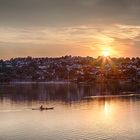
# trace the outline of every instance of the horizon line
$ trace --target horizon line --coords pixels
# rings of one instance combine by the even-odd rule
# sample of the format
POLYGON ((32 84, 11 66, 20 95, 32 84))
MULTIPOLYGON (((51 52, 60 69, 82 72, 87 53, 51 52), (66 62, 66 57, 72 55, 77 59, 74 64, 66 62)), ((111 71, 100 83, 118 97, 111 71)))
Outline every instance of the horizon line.
MULTIPOLYGON (((20 56, 8 58, 9 59, 4 58, 0 58, 0 60, 8 61, 8 60, 20 58, 29 58, 30 57, 34 59, 41 58, 55 58, 68 57, 83 57, 84 58, 89 57, 94 59, 98 59, 100 57, 104 57, 106 56, 100 55, 97 57, 90 56, 86 55, 88 56, 76 55, 63 55, 61 56, 40 56, 36 57, 32 56, 20 56)), ((119 56, 108 56, 106 57, 112 58, 131 58, 129 59, 136 58, 140 58, 140 56, 129 56, 131 57, 127 56, 122 57, 124 56, 117 57, 119 56)))

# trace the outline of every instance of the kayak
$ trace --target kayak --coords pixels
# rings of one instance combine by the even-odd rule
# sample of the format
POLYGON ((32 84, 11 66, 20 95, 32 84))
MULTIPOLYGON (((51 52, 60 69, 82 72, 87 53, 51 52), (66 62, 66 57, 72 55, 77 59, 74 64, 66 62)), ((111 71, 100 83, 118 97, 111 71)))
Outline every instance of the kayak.
POLYGON ((45 110, 53 110, 54 108, 55 107, 46 108, 48 107, 44 108, 41 108, 43 109, 37 108, 32 108, 32 110, 42 110, 40 111, 45 110))

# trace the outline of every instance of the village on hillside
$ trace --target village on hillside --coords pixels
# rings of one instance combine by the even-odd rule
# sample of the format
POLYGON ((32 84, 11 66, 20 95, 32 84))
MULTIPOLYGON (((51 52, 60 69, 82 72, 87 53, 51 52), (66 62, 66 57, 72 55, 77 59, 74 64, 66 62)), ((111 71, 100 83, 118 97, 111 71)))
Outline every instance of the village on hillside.
POLYGON ((42 58, 34 58, 30 57, 22 58, 13 58, 9 60, 0 60, 0 82, 43 82, 54 81, 75 82, 88 82, 92 83, 96 82, 98 83, 111 81, 111 82, 115 81, 124 82, 135 82, 139 83, 140 81, 140 59, 139 57, 135 58, 115 58, 99 56, 98 58, 87 57, 73 56, 62 56, 64 57, 50 58, 46 57, 42 58))

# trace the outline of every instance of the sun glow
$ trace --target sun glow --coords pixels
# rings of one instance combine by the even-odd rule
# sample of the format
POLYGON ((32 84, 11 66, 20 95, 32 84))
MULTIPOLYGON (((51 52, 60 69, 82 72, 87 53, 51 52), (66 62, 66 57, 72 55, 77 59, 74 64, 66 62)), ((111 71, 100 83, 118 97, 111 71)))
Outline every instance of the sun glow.
POLYGON ((102 51, 102 53, 104 57, 109 57, 107 56, 111 55, 111 49, 107 48, 104 48, 102 51))
POLYGON ((100 55, 105 57, 112 56, 116 56, 117 54, 117 52, 115 50, 115 46, 117 45, 114 38, 111 37, 106 35, 98 35, 97 38, 98 44, 97 42, 97 46, 96 44, 97 48, 99 48, 99 53, 100 55))
POLYGON ((109 56, 109 52, 108 51, 104 51, 103 54, 104 58, 105 57, 109 56))

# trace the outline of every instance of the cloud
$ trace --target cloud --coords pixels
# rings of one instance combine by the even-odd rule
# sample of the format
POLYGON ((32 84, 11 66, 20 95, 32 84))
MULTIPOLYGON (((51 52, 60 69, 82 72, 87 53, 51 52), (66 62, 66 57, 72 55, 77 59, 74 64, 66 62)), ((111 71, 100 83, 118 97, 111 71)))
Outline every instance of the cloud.
POLYGON ((13 54, 21 56, 21 51, 24 55, 27 54, 26 56, 30 54, 37 56, 41 56, 46 53, 46 55, 49 55, 56 56, 56 52, 58 55, 62 55, 68 54, 68 52, 73 55, 75 54, 80 55, 92 55, 96 57, 96 56, 100 55, 100 51, 104 48, 108 48, 108 47, 112 48, 113 52, 112 55, 115 56, 127 55, 127 53, 132 56, 133 55, 137 55, 137 57, 140 50, 139 44, 140 40, 140 26, 124 25, 120 25, 116 24, 118 25, 111 25, 113 26, 108 25, 92 26, 82 26, 56 27, 28 27, 23 29, 21 28, 0 28, 0 50, 3 55, 1 54, 0 56, 7 55, 6 50, 12 53, 13 52, 12 56, 14 55, 13 54), (1 51, 4 50, 6 51, 1 51))
POLYGON ((137 39, 138 41, 140 32, 140 26, 123 25, 117 24, 115 25, 105 25, 95 26, 97 25, 89 26, 79 26, 59 27, 37 27, 17 28, 0 28, 0 40, 1 42, 16 43, 25 43, 44 44, 49 43, 57 44, 61 44, 65 43, 69 44, 74 43, 95 42, 98 40, 102 40, 107 42, 111 40, 116 38, 123 39, 133 39, 131 40, 137 39))
POLYGON ((139 16, 140 10, 140 0, 0 0, 0 48, 1 56, 7 55, 5 51, 13 48, 11 51, 14 55, 14 49, 18 51, 15 51, 15 55, 21 55, 21 51, 25 50, 24 56, 28 52, 32 52, 28 50, 34 47, 34 51, 39 55, 46 53, 47 54, 56 55, 55 51, 50 50, 55 46, 58 53, 63 54, 65 49, 70 53, 74 54, 74 48, 78 53, 77 48, 84 51, 79 51, 79 55, 89 55, 98 56, 101 47, 112 47, 113 49, 126 55, 124 52, 127 49, 132 52, 132 55, 138 55, 139 47, 140 20, 139 16))
POLYGON ((139 15, 140 11, 140 1, 138 0, 0 0, 0 13, 1 25, 14 26, 68 26, 83 25, 104 24, 112 24, 116 23, 120 24, 124 24, 139 25, 140 23, 139 15))

